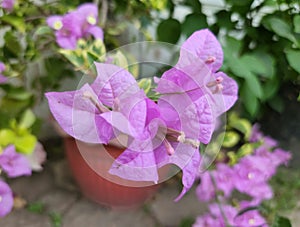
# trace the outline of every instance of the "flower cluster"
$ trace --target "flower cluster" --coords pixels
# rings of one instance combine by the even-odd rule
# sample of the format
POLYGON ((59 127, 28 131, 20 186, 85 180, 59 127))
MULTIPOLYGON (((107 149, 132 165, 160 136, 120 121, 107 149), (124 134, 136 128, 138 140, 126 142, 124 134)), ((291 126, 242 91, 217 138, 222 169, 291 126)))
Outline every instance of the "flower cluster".
POLYGON ((283 164, 287 164, 291 157, 290 153, 277 147, 277 142, 271 138, 262 134, 259 130, 258 125, 254 125, 252 129, 252 133, 249 141, 253 144, 258 144, 252 154, 246 155, 239 159, 235 165, 231 166, 226 163, 221 162, 216 164, 215 169, 204 172, 200 177, 201 182, 196 191, 199 200, 207 202, 214 201, 217 196, 221 204, 217 205, 213 203, 209 208, 209 214, 199 217, 194 225, 203 227, 206 226, 235 226, 268 226, 265 219, 261 216, 258 210, 250 209, 240 214, 241 211, 250 207, 256 207, 260 205, 262 201, 271 199, 273 196, 272 188, 268 183, 269 179, 275 174, 278 167, 283 164), (232 195, 233 190, 246 195, 252 200, 248 201, 241 201, 237 206, 233 207, 228 205, 228 201, 232 195))
POLYGON ((18 124, 16 120, 10 120, 10 127, 0 129, 0 199, 0 217, 2 217, 9 213, 12 209, 14 200, 12 191, 8 185, 5 181, 6 178, 15 178, 21 176, 28 176, 32 174, 32 171, 42 171, 42 164, 46 158, 46 154, 44 150, 42 145, 39 143, 34 135, 32 135, 29 128, 34 121, 34 114, 28 110, 22 115, 22 119, 18 124))
POLYGON ((77 41, 81 38, 85 38, 91 35, 96 39, 100 39, 103 40, 103 30, 97 26, 98 20, 98 9, 96 5, 91 3, 87 3, 81 5, 75 10, 68 13, 62 16, 58 15, 54 15, 47 18, 47 23, 51 28, 55 30, 56 41, 61 48, 66 49, 75 49, 77 45, 77 41))
POLYGON ((123 68, 110 64, 95 63, 98 76, 92 84, 86 84, 76 91, 58 92, 50 92, 46 94, 52 114, 63 129, 74 138, 89 143, 95 143, 106 144, 122 135, 127 137, 126 149, 115 161, 111 167, 110 173, 126 179, 137 181, 151 181, 157 183, 159 179, 158 169, 171 163, 183 170, 183 189, 177 200, 181 198, 191 187, 197 175, 200 165, 200 158, 199 147, 200 143, 209 143, 215 127, 217 117, 229 109, 236 102, 238 88, 236 82, 222 72, 218 72, 222 64, 223 54, 220 44, 209 30, 205 29, 196 32, 184 42, 180 50, 180 57, 176 65, 164 73, 160 79, 156 78, 157 87, 155 89, 159 99, 154 101, 147 97, 132 75, 123 68))

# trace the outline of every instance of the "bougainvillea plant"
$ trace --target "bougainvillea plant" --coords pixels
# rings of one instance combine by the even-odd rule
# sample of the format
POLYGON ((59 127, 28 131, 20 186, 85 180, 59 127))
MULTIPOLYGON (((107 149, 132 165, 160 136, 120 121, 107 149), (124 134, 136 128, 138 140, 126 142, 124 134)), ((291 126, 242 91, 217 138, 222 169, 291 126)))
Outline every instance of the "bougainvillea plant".
POLYGON ((286 165, 291 158, 291 154, 278 147, 278 142, 268 136, 266 136, 260 131, 259 125, 255 124, 251 129, 251 124, 245 119, 238 118, 232 114, 229 118, 227 134, 225 138, 222 150, 219 154, 214 164, 206 171, 200 174, 200 183, 196 189, 197 196, 200 201, 209 203, 208 208, 209 212, 198 217, 193 226, 198 227, 203 227, 218 226, 222 227, 229 226, 260 226, 267 227, 271 222, 275 223, 271 215, 267 214, 267 220, 263 215, 267 212, 262 213, 263 207, 262 202, 273 198, 273 191, 269 181, 271 177, 275 175, 278 167, 283 164, 286 165))
POLYGON ((201 156, 199 151, 200 143, 209 143, 216 126, 217 117, 226 111, 236 102, 238 89, 235 81, 223 73, 218 71, 222 65, 223 53, 220 44, 214 35, 209 30, 205 29, 196 32, 184 42, 180 50, 180 57, 176 65, 164 73, 160 79, 156 78, 157 87, 154 89, 156 93, 156 100, 151 100, 139 86, 134 77, 126 69, 110 64, 94 62, 97 72, 96 80, 91 84, 86 83, 79 90, 63 92, 50 92, 46 94, 52 114, 65 132, 76 139, 89 143, 106 144, 120 135, 126 135, 128 139, 125 151, 114 161, 109 172, 128 180, 158 182, 158 168, 170 164, 174 164, 182 170, 183 174, 182 178, 183 190, 176 200, 180 199, 192 186, 200 167, 201 156))

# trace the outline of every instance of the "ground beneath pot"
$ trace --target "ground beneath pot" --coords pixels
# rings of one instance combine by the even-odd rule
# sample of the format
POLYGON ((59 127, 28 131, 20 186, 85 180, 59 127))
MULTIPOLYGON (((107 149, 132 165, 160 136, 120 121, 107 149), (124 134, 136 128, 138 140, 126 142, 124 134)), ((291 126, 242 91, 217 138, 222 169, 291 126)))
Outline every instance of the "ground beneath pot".
POLYGON ((49 227, 53 226, 76 227, 80 227, 84 226, 91 227, 116 227, 165 226, 178 226, 182 223, 191 220, 198 215, 204 212, 206 206, 198 202, 195 195, 194 189, 179 202, 175 204, 172 200, 178 195, 180 187, 177 180, 172 180, 164 183, 158 193, 140 209, 121 211, 115 211, 96 204, 88 200, 81 195, 73 181, 69 172, 65 159, 51 161, 47 163, 43 172, 37 173, 30 177, 22 177, 11 181, 10 184, 17 196, 25 200, 27 205, 20 208, 16 208, 7 216, 0 220, 0 227, 49 227))

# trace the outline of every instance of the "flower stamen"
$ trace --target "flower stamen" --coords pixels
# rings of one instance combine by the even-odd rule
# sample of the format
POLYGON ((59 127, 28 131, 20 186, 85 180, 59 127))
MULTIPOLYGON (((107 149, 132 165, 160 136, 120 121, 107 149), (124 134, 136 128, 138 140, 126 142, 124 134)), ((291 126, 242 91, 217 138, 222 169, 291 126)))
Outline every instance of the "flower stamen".
POLYGON ((214 87, 216 88, 212 90, 212 93, 215 94, 222 91, 224 87, 223 87, 222 83, 224 79, 222 78, 224 77, 220 77, 220 76, 218 77, 213 81, 208 82, 206 85, 208 88, 212 88, 214 87))
POLYGON ((216 61, 216 57, 212 56, 209 56, 205 61, 205 63, 210 64, 215 62, 216 61))
POLYGON ((169 155, 173 155, 175 152, 174 148, 172 146, 168 141, 165 137, 165 139, 163 141, 165 147, 167 151, 168 156, 169 155))
POLYGON ((109 109, 104 106, 105 105, 100 104, 97 100, 89 91, 85 91, 83 94, 83 97, 89 99, 95 106, 99 111, 100 113, 109 112, 109 109))

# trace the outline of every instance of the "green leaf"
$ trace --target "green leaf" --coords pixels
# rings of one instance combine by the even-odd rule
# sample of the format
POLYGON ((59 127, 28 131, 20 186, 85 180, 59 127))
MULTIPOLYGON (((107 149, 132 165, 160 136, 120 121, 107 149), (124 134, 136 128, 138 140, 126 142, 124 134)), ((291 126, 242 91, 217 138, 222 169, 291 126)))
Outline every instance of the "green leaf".
POLYGON ((34 33, 33 37, 34 36, 41 36, 46 34, 50 34, 52 33, 52 29, 48 26, 41 26, 39 27, 38 27, 34 33))
POLYGON ((275 95, 279 88, 280 82, 278 78, 279 77, 274 77, 273 79, 266 82, 264 84, 262 87, 263 89, 263 96, 261 100, 263 101, 267 101, 268 100, 275 95))
POLYGON ((299 62, 300 56, 300 50, 294 50, 290 49, 286 51, 285 50, 286 56, 290 66, 299 73, 300 73, 300 66, 299 62))
POLYGON ((241 90, 241 98, 247 112, 253 117, 257 114, 259 107, 259 103, 257 98, 247 86, 246 84, 241 90))
POLYGON ((229 165, 232 166, 238 162, 238 158, 236 154, 234 153, 236 152, 230 151, 226 153, 228 154, 227 155, 229 159, 229 165))
POLYGON ((242 59, 245 64, 247 64, 248 67, 251 72, 262 75, 267 74, 268 74, 268 72, 267 68, 263 62, 259 60, 256 56, 250 54, 246 54, 242 56, 242 59))
POLYGON ((241 158, 245 156, 253 153, 253 145, 249 143, 247 143, 243 145, 238 149, 237 154, 238 157, 241 158))
POLYGON ((128 62, 126 57, 122 52, 118 50, 113 56, 113 63, 118 66, 125 68, 129 67, 128 66, 128 62))
POLYGON ((36 118, 33 112, 29 109, 27 109, 23 114, 20 121, 19 126, 21 128, 27 129, 31 127, 34 123, 36 119, 36 118))
POLYGON ((175 19, 171 18, 168 19, 163 21, 158 25, 157 30, 157 36, 159 41, 166 42, 174 44, 178 42, 181 32, 181 25, 179 21, 175 19))
POLYGON ((217 18, 217 23, 220 28, 224 28, 228 30, 229 30, 233 29, 235 25, 231 20, 231 12, 229 12, 226 10, 222 10, 215 14, 215 15, 217 18))
POLYGON ((253 71, 258 73, 263 77, 269 79, 269 78, 273 78, 275 75, 276 68, 275 65, 275 57, 271 55, 266 52, 262 51, 257 51, 253 53, 253 57, 255 57, 260 63, 258 64, 263 64, 264 70, 260 72, 256 72, 258 71, 255 69, 253 69, 253 71))
POLYGON ((229 125, 233 128, 238 130, 239 131, 244 134, 246 140, 248 140, 250 138, 252 127, 251 123, 248 120, 244 119, 239 118, 232 120, 229 125))
POLYGON ((295 15, 293 19, 294 27, 294 32, 299 33, 300 33, 300 15, 295 15))
POLYGON ((17 57, 18 56, 20 56, 20 52, 22 52, 22 48, 17 37, 11 32, 6 32, 5 36, 4 37, 5 43, 5 47, 13 54, 17 57))
POLYGON ((237 57, 239 56, 242 48, 242 41, 229 36, 227 36, 225 42, 224 47, 223 45, 225 59, 223 60, 229 59, 227 58, 237 57))
POLYGON ((235 75, 236 76, 241 78, 245 78, 252 77, 253 75, 249 69, 246 61, 243 61, 243 58, 233 57, 227 60, 227 64, 230 69, 235 75))
POLYGON ((38 139, 34 136, 30 134, 29 134, 19 137, 16 138, 15 141, 16 150, 21 153, 26 154, 31 154, 33 151, 35 147, 37 140, 38 139))
POLYGON ((13 144, 16 138, 16 136, 15 132, 9 129, 4 129, 0 130, 0 145, 4 147, 10 144, 13 144))
POLYGON ((292 32, 292 30, 289 24, 283 20, 279 18, 275 17, 269 17, 266 19, 267 27, 268 27, 279 36, 287 39, 297 44, 297 41, 295 37, 292 32))
POLYGON ((272 227, 292 227, 290 220, 287 218, 282 216, 276 215, 273 222, 272 227))
POLYGON ((138 83, 139 87, 144 90, 146 95, 147 95, 147 94, 150 90, 152 85, 152 81, 151 78, 145 78, 141 79, 138 83))
POLYGON ((233 131, 229 131, 225 133, 225 134, 224 140, 222 146, 228 148, 234 147, 238 142, 239 142, 240 138, 239 134, 233 131))
POLYGON ((85 61, 82 55, 82 50, 78 50, 74 51, 70 50, 60 49, 59 52, 60 53, 71 62, 74 66, 78 67, 82 67, 83 66, 85 61))
POLYGON ((19 87, 10 87, 7 91, 6 97, 10 99, 21 101, 25 101, 31 98, 32 96, 33 95, 29 92, 25 90, 23 89, 25 88, 19 87))
POLYGON ((206 21, 206 17, 204 14, 198 13, 193 13, 186 16, 185 20, 182 25, 182 33, 183 33, 188 37, 194 32, 200 29, 208 27, 208 25, 206 21))
POLYGON ((262 98, 263 94, 263 92, 261 84, 257 77, 256 78, 255 74, 251 74, 251 76, 245 78, 246 82, 246 85, 252 92, 257 98, 262 98))
POLYGON ((186 3, 186 5, 188 5, 192 7, 194 13, 195 12, 201 12, 202 10, 202 6, 199 0, 187 0, 186 3))
POLYGON ((26 24, 24 20, 24 18, 10 15, 5 15, 1 17, 1 20, 13 26, 20 31, 20 32, 25 33, 26 29, 26 24))
POLYGON ((137 79, 139 75, 139 64, 137 64, 137 60, 134 55, 130 53, 126 53, 126 57, 128 62, 128 70, 134 77, 135 78, 137 79))

